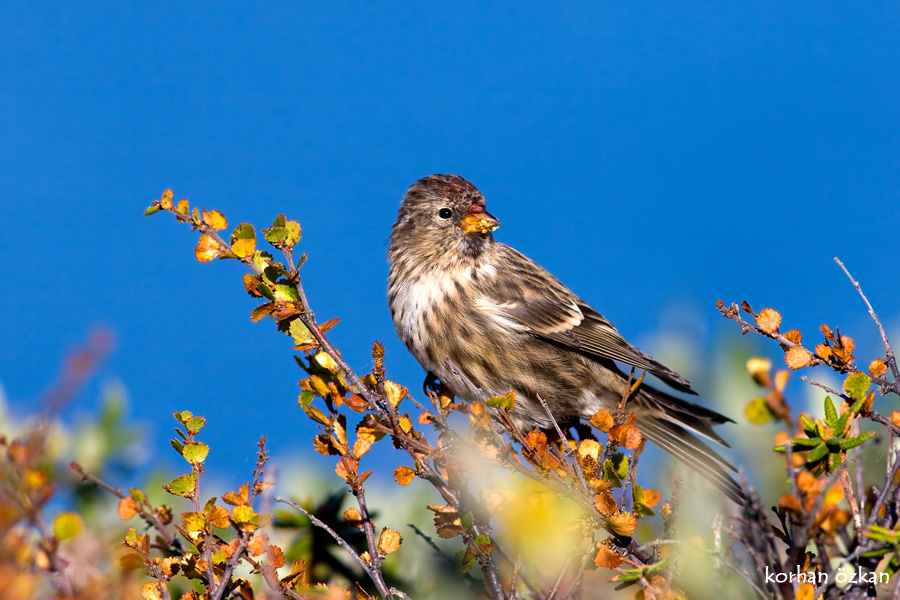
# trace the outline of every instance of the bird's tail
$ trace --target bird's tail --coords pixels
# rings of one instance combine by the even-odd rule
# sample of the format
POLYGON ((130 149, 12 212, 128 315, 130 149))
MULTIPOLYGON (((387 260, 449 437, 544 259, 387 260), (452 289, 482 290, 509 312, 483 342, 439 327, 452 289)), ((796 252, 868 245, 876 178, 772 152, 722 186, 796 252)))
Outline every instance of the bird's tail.
POLYGON ((734 467, 694 434, 704 437, 726 447, 727 443, 713 430, 714 426, 733 421, 721 414, 693 403, 676 398, 646 385, 635 400, 638 416, 637 427, 647 438, 678 460, 710 481, 730 499, 739 504, 746 502, 746 496, 731 474, 735 471, 734 467))

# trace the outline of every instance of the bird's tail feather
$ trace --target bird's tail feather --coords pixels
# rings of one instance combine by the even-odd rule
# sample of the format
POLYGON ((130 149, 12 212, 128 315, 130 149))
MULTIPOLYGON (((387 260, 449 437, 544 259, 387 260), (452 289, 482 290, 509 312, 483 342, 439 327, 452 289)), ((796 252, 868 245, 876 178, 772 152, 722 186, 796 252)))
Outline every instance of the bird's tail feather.
POLYGON ((731 474, 735 468, 691 432, 699 434, 727 447, 726 443, 711 427, 731 420, 718 413, 695 404, 678 399, 650 388, 641 399, 648 410, 639 412, 637 425, 639 430, 650 440, 678 460, 707 479, 732 500, 738 503, 746 502, 746 496, 731 474))

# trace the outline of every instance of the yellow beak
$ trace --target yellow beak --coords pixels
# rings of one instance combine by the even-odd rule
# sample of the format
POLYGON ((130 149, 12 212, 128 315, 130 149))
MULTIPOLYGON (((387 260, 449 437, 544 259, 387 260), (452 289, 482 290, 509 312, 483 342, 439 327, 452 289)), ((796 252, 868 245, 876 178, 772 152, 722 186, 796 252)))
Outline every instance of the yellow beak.
POLYGON ((465 233, 469 234, 478 233, 485 234, 498 228, 499 226, 499 220, 487 212, 471 213, 461 220, 459 225, 465 233))

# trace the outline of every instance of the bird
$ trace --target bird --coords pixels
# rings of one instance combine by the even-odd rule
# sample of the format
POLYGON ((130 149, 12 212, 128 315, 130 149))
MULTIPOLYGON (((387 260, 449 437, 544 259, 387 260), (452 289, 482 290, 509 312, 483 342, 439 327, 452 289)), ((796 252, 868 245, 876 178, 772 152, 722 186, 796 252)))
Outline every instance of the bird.
MULTIPOLYGON (((493 239, 500 221, 487 211, 485 198, 473 184, 459 175, 435 174, 416 181, 403 197, 389 240, 388 304, 398 335, 432 380, 437 379, 458 398, 470 402, 514 392, 517 398, 509 416, 521 432, 537 428, 549 431, 555 426, 541 402, 543 398, 556 423, 567 424, 589 419, 603 408, 614 410, 628 390, 630 377, 617 363, 650 373, 675 391, 696 395, 688 380, 627 342, 609 321, 538 264, 507 245, 493 239)), ((645 437, 713 483, 732 501, 743 503, 746 496, 730 474, 735 469, 701 438, 728 448, 727 442, 712 428, 734 420, 714 411, 642 382, 626 408, 636 414, 637 427, 645 437)))

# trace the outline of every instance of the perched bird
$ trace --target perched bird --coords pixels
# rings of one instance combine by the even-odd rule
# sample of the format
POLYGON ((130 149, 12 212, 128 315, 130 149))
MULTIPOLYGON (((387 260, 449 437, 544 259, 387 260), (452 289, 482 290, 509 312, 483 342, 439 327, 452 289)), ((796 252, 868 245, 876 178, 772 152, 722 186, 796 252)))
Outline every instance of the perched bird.
MULTIPOLYGON (((461 399, 472 401, 516 391, 517 397, 511 416, 522 431, 553 426, 537 396, 544 398, 557 422, 566 425, 589 418, 602 408, 614 410, 627 390, 628 378, 615 362, 647 371, 680 392, 695 394, 688 381, 627 342, 612 324, 539 265, 507 245, 495 241, 492 234, 500 222, 486 210, 484 197, 468 180, 456 175, 433 175, 414 182, 403 199, 390 239, 388 297, 393 320, 401 339, 422 366, 461 399)), ((728 446, 712 427, 732 420, 721 414, 643 384, 627 406, 637 414, 637 426, 644 436, 714 483, 730 498, 740 503, 745 496, 729 474, 734 469, 696 435, 728 446)))

